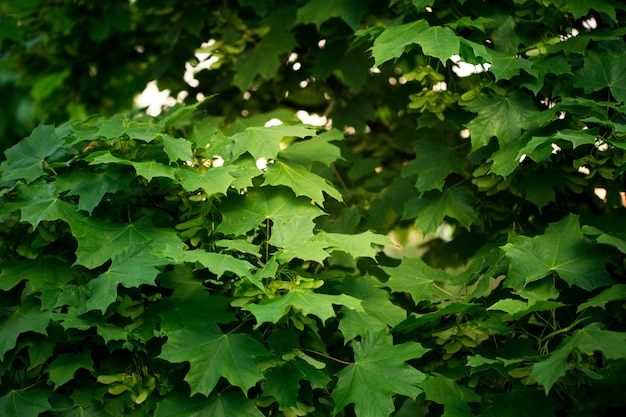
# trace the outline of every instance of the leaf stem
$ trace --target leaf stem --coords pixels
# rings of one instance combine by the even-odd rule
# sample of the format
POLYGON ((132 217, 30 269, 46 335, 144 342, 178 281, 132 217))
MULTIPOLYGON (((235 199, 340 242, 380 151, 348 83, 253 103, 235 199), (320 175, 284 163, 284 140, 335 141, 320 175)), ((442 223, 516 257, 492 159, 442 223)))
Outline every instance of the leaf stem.
POLYGON ((314 353, 321 356, 339 363, 347 365, 351 365, 355 363, 352 362, 344 361, 340 359, 331 356, 322 352, 304 348, 300 348, 300 350, 312 353, 314 353))

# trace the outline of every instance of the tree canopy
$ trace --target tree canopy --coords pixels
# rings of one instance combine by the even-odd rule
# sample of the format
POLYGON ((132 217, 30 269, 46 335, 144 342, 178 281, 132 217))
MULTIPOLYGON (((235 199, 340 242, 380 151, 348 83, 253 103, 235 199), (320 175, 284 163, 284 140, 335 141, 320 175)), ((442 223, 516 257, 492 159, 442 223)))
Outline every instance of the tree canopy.
POLYGON ((621 388, 626 381, 625 270, 626 6, 617 0, 396 0, 78 1, 0 0, 0 148, 5 151, 0 163, 0 414, 23 416, 383 416, 509 416, 612 415, 626 407, 621 388), (145 103, 137 99, 148 83, 162 92, 145 103))

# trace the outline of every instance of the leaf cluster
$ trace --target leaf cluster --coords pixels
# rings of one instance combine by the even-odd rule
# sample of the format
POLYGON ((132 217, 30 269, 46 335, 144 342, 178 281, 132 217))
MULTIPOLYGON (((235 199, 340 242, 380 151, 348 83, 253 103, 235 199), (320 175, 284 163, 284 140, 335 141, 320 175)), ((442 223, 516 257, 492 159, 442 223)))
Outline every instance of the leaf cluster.
POLYGON ((613 1, 506 0, 486 7, 482 0, 184 1, 95 3, 0 1, 1 93, 8 103, 0 111, 4 153, 0 171, 0 415, 65 416, 171 415, 400 416, 510 416, 613 415, 626 407, 621 390, 626 378, 624 173, 626 164, 626 56, 624 4, 613 1), (181 101, 151 118, 144 109, 131 109, 133 98, 151 78, 181 101), (297 117, 302 111, 322 117, 322 126, 303 124, 297 117))

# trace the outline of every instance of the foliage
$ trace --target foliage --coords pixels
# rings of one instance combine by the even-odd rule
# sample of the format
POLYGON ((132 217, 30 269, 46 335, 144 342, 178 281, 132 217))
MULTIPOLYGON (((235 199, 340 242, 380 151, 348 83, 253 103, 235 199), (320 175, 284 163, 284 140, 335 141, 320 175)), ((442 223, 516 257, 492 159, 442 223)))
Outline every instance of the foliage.
POLYGON ((211 415, 359 416, 486 416, 571 415, 612 415, 626 407, 621 390, 626 378, 626 329, 624 324, 626 229, 624 222, 626 7, 618 1, 509 0, 488 4, 480 0, 300 1, 267 0, 138 2, 0 1, 0 89, 5 100, 0 126, 5 158, 0 164, 0 414, 28 416, 211 415), (185 100, 154 117, 131 107, 134 96, 151 78, 185 100), (325 126, 304 125, 295 115, 301 110, 326 117, 325 126), (198 52, 218 59, 203 71, 198 52), (185 82, 185 64, 195 69, 196 82, 185 82))

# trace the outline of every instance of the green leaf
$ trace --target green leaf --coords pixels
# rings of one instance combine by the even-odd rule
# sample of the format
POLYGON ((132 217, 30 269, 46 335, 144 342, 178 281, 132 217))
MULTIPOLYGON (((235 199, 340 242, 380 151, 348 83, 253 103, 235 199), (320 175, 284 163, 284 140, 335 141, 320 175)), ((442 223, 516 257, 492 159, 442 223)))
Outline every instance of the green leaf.
POLYGON ((592 50, 585 54, 583 68, 574 73, 574 85, 578 87, 584 88, 585 93, 589 93, 601 90, 608 87, 616 101, 623 102, 626 100, 626 53, 618 56, 605 52, 601 53, 595 50, 592 50))
MULTIPOLYGON (((82 174, 76 173, 62 177, 57 177, 55 183, 58 188, 58 192, 69 190, 68 196, 79 196, 78 210, 83 210, 91 214, 107 193, 113 193, 127 188, 130 182, 133 178, 128 169, 122 167, 110 166, 101 172, 90 172, 82 174)), ((143 176, 149 180, 151 179, 146 172, 140 173, 138 169, 138 174, 143 176)), ((153 175, 156 176, 165 176, 163 175, 153 175)))
POLYGON ((337 161, 342 159, 340 148, 329 142, 344 140, 344 133, 336 129, 332 129, 308 140, 302 140, 294 143, 279 151, 278 156, 280 160, 284 160, 290 163, 302 165, 309 170, 314 162, 318 162, 328 166, 337 161))
POLYGON ((223 217, 222 223, 217 227, 217 231, 226 234, 241 235, 255 228, 268 219, 277 222, 286 222, 297 216, 307 217, 312 220, 324 213, 319 208, 311 204, 309 199, 301 197, 297 198, 290 190, 280 187, 264 187, 249 190, 244 196, 233 196, 225 200, 220 207, 220 212, 223 217))
POLYGON ((373 233, 368 231, 358 234, 350 234, 330 233, 322 231, 315 235, 313 242, 322 242, 328 252, 339 251, 345 252, 355 258, 364 257, 375 259, 378 251, 373 245, 388 246, 392 245, 391 240, 386 236, 373 233))
POLYGON ((412 258, 404 257, 401 262, 397 267, 380 267, 391 277, 383 284, 395 292, 405 292, 410 294, 416 304, 423 300, 427 300, 435 296, 445 294, 439 284, 446 282, 452 277, 443 270, 429 267, 421 258, 412 258))
POLYGON ((180 181, 183 188, 189 192, 194 192, 201 189, 209 196, 217 194, 221 194, 225 195, 228 189, 236 179, 232 173, 238 168, 232 164, 227 166, 215 167, 209 169, 205 169, 186 167, 179 169, 176 174, 180 181))
POLYGON ((320 264, 330 255, 325 249, 329 246, 325 241, 315 240, 313 231, 315 224, 310 216, 293 216, 288 220, 284 220, 275 221, 272 228, 269 243, 277 247, 283 249, 279 256, 281 261, 287 262, 295 258, 314 261, 320 264))
POLYGON ((442 193, 435 191, 428 192, 422 197, 414 197, 405 204, 404 209, 403 218, 408 219, 416 217, 415 226, 425 234, 434 233, 442 223, 446 216, 456 220, 468 229, 479 220, 476 212, 473 207, 477 199, 467 187, 460 186, 455 188, 446 188, 442 193))
POLYGON ((304 138, 310 136, 315 136, 315 128, 310 126, 302 125, 280 125, 264 127, 254 126, 248 127, 243 131, 236 134, 232 137, 235 143, 232 150, 234 159, 247 152, 256 160, 260 158, 272 159, 276 159, 281 148, 281 143, 285 137, 295 137, 304 138))
POLYGON ((355 298, 344 294, 338 295, 332 295, 316 293, 311 289, 299 288, 294 288, 287 293, 256 304, 249 305, 245 309, 251 312, 255 317, 257 321, 257 327, 266 322, 276 323, 292 309, 305 315, 313 315, 319 318, 324 322, 331 317, 335 317, 335 311, 332 305, 341 305, 356 310, 362 310, 361 301, 355 298))
POLYGON ((79 311, 84 312, 92 310, 99 310, 103 312, 117 299, 117 287, 121 284, 127 288, 131 288, 138 287, 145 284, 150 285, 154 285, 156 276, 161 271, 156 267, 168 264, 170 260, 161 256, 154 254, 150 244, 144 245, 132 245, 125 251, 115 256, 108 270, 89 282, 87 286, 91 292, 91 296, 79 311))
POLYGON ((505 80, 509 80, 514 77, 520 75, 520 70, 524 70, 532 75, 533 63, 530 61, 521 57, 516 54, 509 54, 494 50, 489 50, 489 55, 492 55, 490 61, 492 65, 488 70, 493 73, 496 81, 505 80))
POLYGON ((527 118, 537 111, 530 96, 518 91, 514 91, 506 96, 495 95, 483 96, 477 99, 466 108, 479 114, 465 126, 471 131, 472 152, 484 147, 490 142, 492 137, 497 137, 502 148, 507 143, 521 138, 522 130, 528 127, 527 118))
POLYGON ((50 157, 64 145, 64 142, 58 138, 53 127, 49 125, 40 125, 32 131, 32 134, 4 152, 7 160, 6 169, 1 173, 0 180, 5 181, 23 179, 28 184, 43 175, 44 171, 43 167, 46 158, 50 157))
POLYGON ((399 57, 403 54, 407 46, 415 44, 419 38, 418 35, 429 27, 428 23, 424 20, 417 21, 396 26, 385 27, 384 31, 377 37, 373 44, 372 50, 372 54, 375 59, 375 67, 379 66, 388 60, 399 57))
POLYGON ((172 362, 190 362, 190 368, 185 378, 191 388, 192 395, 198 393, 209 395, 215 387, 220 377, 224 377, 233 385, 241 388, 245 392, 264 378, 255 359, 268 353, 261 344, 246 334, 224 334, 214 323, 208 323, 201 331, 196 327, 184 327, 174 332, 167 334, 167 340, 163 346, 162 353, 157 357, 172 362))
POLYGON ((176 138, 169 136, 171 135, 163 134, 161 136, 163 140, 164 148, 165 153, 168 155, 170 162, 174 162, 181 161, 185 162, 188 161, 193 161, 194 157, 192 149, 192 143, 187 140, 183 138, 176 138))
POLYGON ((392 397, 397 394, 414 398, 423 391, 418 386, 425 378, 424 374, 404 362, 408 360, 419 358, 428 350, 417 343, 409 342, 393 346, 392 336, 381 332, 373 335, 369 334, 360 341, 351 341, 354 352, 354 363, 347 366, 337 374, 338 380, 336 386, 331 395, 335 402, 334 408, 336 413, 345 408, 348 404, 353 403, 357 417, 377 417, 389 415, 394 409, 392 397))
POLYGON ((264 184, 277 186, 278 185, 283 185, 292 189, 297 196, 305 196, 309 197, 317 204, 321 205, 325 201, 324 192, 339 201, 343 201, 342 194, 330 183, 325 179, 311 172, 303 166, 297 165, 290 165, 283 162, 278 161, 268 165, 264 184))
POLYGON ((529 382, 537 382, 544 387, 547 396, 554 384, 565 375, 568 368, 568 359, 570 354, 574 349, 578 349, 582 353, 590 355, 599 350, 607 360, 626 358, 626 333, 603 330, 590 326, 576 331, 569 337, 554 351, 550 354, 548 358, 535 364, 532 372, 529 378, 529 382))
POLYGON ((441 140, 435 140, 433 137, 426 140, 420 140, 414 145, 415 157, 404 169, 403 175, 417 174, 416 189, 422 192, 436 189, 442 191, 446 178, 453 173, 462 174, 464 166, 464 157, 453 149, 451 145, 441 140))
POLYGON ((172 179, 176 179, 177 168, 152 160, 153 161, 134 161, 118 158, 114 156, 108 151, 107 152, 90 155, 86 160, 90 162, 91 165, 104 164, 117 164, 133 166, 135 169, 137 174, 145 178, 149 181, 156 177, 164 177, 172 179))
POLYGON ((614 301, 621 301, 626 300, 626 284, 615 284, 603 291, 597 295, 591 298, 586 302, 578 306, 577 311, 578 313, 588 308, 593 307, 599 307, 604 309, 607 304, 614 301))
POLYGON ((239 259, 227 254, 221 253, 207 252, 201 249, 194 250, 181 251, 175 250, 171 251, 167 250, 163 253, 167 256, 177 260, 179 262, 199 263, 213 273, 219 278, 223 276, 226 272, 231 272, 239 277, 248 277, 251 275, 250 271, 254 266, 244 259, 239 259))
POLYGON ((616 21, 616 6, 617 4, 610 1, 602 0, 598 0, 593 2, 589 2, 584 0, 565 0, 564 8, 573 15, 576 20, 587 15, 588 15, 590 9, 605 13, 612 18, 613 21, 616 21))
POLYGON ((8 391, 4 396, 0 397, 0 414, 4 416, 27 417, 34 416, 38 416, 42 413, 53 410, 48 401, 51 393, 42 389, 33 388, 26 390, 17 390, 13 389, 8 391))
POLYGON ((395 326, 406 319, 406 311, 402 308, 394 304, 390 300, 390 296, 387 290, 380 288, 383 284, 375 278, 366 275, 362 277, 350 277, 343 279, 341 288, 343 293, 362 300, 363 311, 354 310, 346 308, 340 309, 342 316, 339 324, 339 328, 344 336, 344 340, 348 341, 353 339, 357 336, 365 336, 366 333, 376 333, 382 331, 386 331, 391 327, 395 326))
POLYGON ((58 356, 46 367, 45 371, 49 373, 49 378, 52 382, 55 388, 55 390, 74 378, 75 372, 79 369, 85 369, 90 371, 94 371, 94 364, 91 356, 91 352, 87 350, 77 354, 70 353, 66 354, 62 354, 58 356))
POLYGON ((0 340, 0 358, 3 358, 8 351, 15 347, 18 338, 22 333, 31 332, 47 335, 47 328, 51 318, 50 311, 41 310, 40 302, 30 295, 22 301, 21 305, 8 308, 4 316, 0 322, 0 332, 3 336, 0 340))
POLYGON ((599 247, 595 246, 585 238, 580 228, 578 216, 570 215, 560 221, 549 225, 544 234, 536 237, 517 236, 502 248, 510 262, 510 267, 505 283, 506 287, 515 288, 524 284, 539 280, 554 272, 571 286, 576 285, 588 291, 614 283, 604 268, 609 255, 599 247))
POLYGON ((141 140, 148 143, 156 139, 160 134, 160 129, 158 125, 152 123, 140 122, 129 119, 119 114, 116 114, 110 118, 101 122, 97 132, 95 133, 95 137, 102 137, 115 143, 120 138, 126 135, 131 139, 141 140))
POLYGON ((276 74, 281 64, 280 55, 289 53, 298 45, 294 36, 285 25, 293 22, 294 18, 291 8, 284 8, 272 14, 271 18, 271 31, 258 42, 254 48, 248 50, 240 55, 233 66, 235 73, 232 83, 242 91, 248 90, 253 84, 256 75, 260 75, 267 80, 271 80, 276 74))
POLYGON ((537 410, 541 410, 541 414, 547 417, 554 416, 558 405, 552 398, 546 397, 543 393, 535 388, 516 388, 508 392, 495 394, 491 399, 492 405, 486 408, 480 416, 489 417, 499 417, 503 416, 518 417, 535 417, 537 414, 537 410))
POLYGON ((298 392, 299 388, 299 381, 307 376, 293 361, 289 361, 282 365, 271 369, 266 374, 266 380, 263 391, 264 395, 268 395, 275 398, 281 408, 294 407, 297 405, 298 392))
POLYGON ((366 12, 367 3, 359 0, 313 0, 299 8, 295 25, 313 23, 319 28, 325 22, 334 17, 342 18, 354 31, 360 22, 361 18, 366 12))
POLYGON ((412 41, 420 45, 424 54, 430 56, 438 58, 444 65, 451 56, 459 53, 460 45, 459 39, 451 29, 447 27, 436 26, 420 31, 415 36, 412 41))
POLYGON ((231 417, 235 416, 240 417, 262 417, 263 415, 252 402, 239 392, 227 391, 228 392, 212 395, 207 398, 201 395, 195 395, 190 398, 182 395, 174 396, 168 396, 157 403, 154 417, 231 417))
POLYGON ((433 373, 426 376, 424 380, 418 385, 423 389, 427 399, 444 405, 444 416, 464 416, 471 417, 473 414, 467 402, 480 402, 481 398, 467 387, 462 386, 456 383, 453 379, 439 374, 433 373), (451 408, 454 412, 449 412, 451 408))

